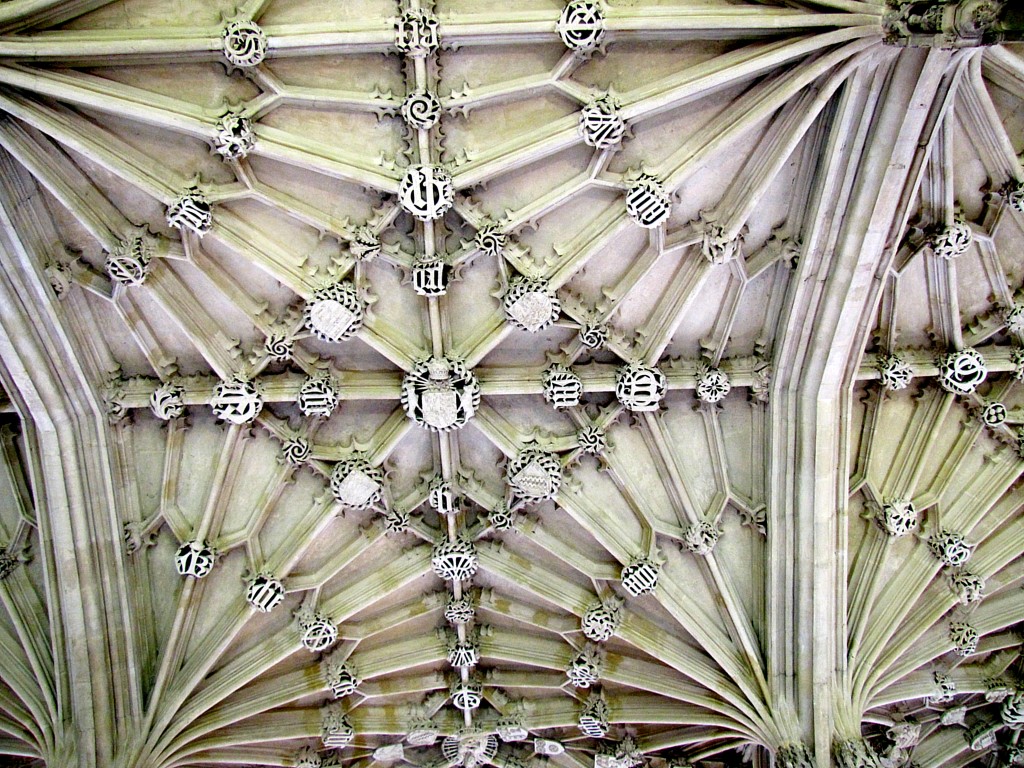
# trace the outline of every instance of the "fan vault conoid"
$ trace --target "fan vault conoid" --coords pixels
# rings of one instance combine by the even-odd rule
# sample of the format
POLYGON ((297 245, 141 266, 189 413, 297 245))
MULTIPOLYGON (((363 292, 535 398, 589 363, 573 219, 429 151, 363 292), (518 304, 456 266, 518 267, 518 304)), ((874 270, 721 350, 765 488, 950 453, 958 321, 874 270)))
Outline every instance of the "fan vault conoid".
POLYGON ((379 765, 616 768, 749 765, 943 768, 1024 764, 1024 594, 1024 168, 1024 19, 1018 3, 978 0, 883 3, 872 0, 346 0, 8 0, 0 4, 0 472, 0 747, 5 764, 118 768, 379 765))

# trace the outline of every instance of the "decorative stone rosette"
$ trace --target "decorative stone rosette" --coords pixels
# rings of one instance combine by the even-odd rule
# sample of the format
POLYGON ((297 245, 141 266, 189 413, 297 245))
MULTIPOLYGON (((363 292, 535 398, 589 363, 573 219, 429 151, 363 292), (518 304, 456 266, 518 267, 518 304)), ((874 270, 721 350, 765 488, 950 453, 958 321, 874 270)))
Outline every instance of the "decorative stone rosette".
POLYGON ((904 389, 908 386, 912 377, 912 368, 899 356, 894 354, 884 357, 879 361, 878 368, 882 385, 887 391, 896 391, 904 389))
POLYGON ((696 390, 696 395, 700 401, 711 404, 717 403, 724 399, 731 389, 731 383, 727 374, 719 369, 715 368, 705 368, 698 375, 696 390))
POLYGON ((256 137, 250 118, 235 112, 229 112, 218 121, 213 140, 214 150, 225 160, 239 160, 245 158, 255 147, 256 137))
POLYGON ((918 513, 912 501, 902 498, 895 498, 885 502, 877 518, 879 525, 890 537, 901 537, 911 534, 918 526, 918 513))
POLYGON ((411 128, 419 130, 427 130, 436 125, 439 120, 441 112, 441 105, 437 97, 429 91, 420 90, 410 93, 403 102, 400 111, 403 119, 411 128))
POLYGON ((183 388, 172 382, 162 382, 151 394, 149 404, 152 412, 159 419, 166 421, 181 417, 184 413, 183 388))
POLYGON ((340 342, 351 337, 363 326, 365 308, 364 303, 360 300, 355 285, 347 281, 342 281, 316 291, 306 303, 303 312, 305 326, 316 336, 327 342, 340 342))
POLYGON ((401 402, 407 416, 420 426, 435 432, 443 432, 462 428, 475 414, 479 407, 481 394, 479 382, 476 377, 462 362, 440 357, 432 357, 417 364, 402 380, 401 402))

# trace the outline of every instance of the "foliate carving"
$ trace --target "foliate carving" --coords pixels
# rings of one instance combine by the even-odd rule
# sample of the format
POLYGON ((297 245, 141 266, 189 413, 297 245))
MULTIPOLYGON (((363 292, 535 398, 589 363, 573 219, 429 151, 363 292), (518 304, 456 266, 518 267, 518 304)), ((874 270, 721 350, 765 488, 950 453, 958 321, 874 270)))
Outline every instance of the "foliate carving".
POLYGON ((417 364, 403 379, 401 394, 401 403, 408 417, 424 428, 437 432, 442 432, 461 428, 474 416, 480 403, 480 385, 475 375, 461 362, 441 357, 432 357, 417 364))
POLYGON ((558 457, 554 454, 535 449, 526 449, 508 462, 506 469, 506 481, 517 496, 528 501, 541 501, 555 497, 560 487, 562 476, 562 468, 558 457))
POLYGON ((514 527, 518 514, 510 510, 508 506, 504 501, 500 501, 488 514, 488 524, 495 530, 500 531, 509 530, 514 527))
POLYGON ((579 335, 581 343, 586 347, 593 349, 601 348, 608 340, 609 335, 607 327, 600 323, 586 323, 581 327, 579 335))
POLYGON ((324 658, 321 664, 321 671, 326 684, 336 698, 341 698, 351 695, 357 691, 362 681, 359 678, 354 669, 339 652, 335 651, 324 658))
POLYGON ((909 718, 908 720, 896 723, 887 730, 886 735, 896 748, 902 750, 911 749, 919 743, 921 735, 921 724, 909 718))
POLYGON ((659 368, 634 363, 620 368, 616 371, 616 382, 615 395, 617 400, 630 411, 639 412, 654 411, 658 409, 667 391, 667 378, 659 368))
POLYGON ((439 48, 439 22, 433 14, 423 10, 411 9, 406 11, 396 20, 396 32, 395 45, 398 50, 408 56, 415 58, 427 57, 439 48))
POLYGON ((285 460, 291 464, 298 465, 307 461, 311 455, 311 449, 307 439, 300 437, 296 437, 285 441, 282 445, 282 452, 285 460))
POLYGON ((190 186, 179 195, 168 207, 166 213, 166 220, 169 226, 181 229, 187 229, 202 237, 212 226, 212 206, 204 193, 194 186, 190 186))
POLYGON ((508 321, 525 330, 534 333, 546 328, 556 321, 561 310, 560 303, 545 281, 524 278, 520 277, 512 280, 506 293, 503 298, 503 310, 508 321))
POLYGON ((575 687, 585 689, 599 682, 601 671, 601 660, 600 655, 596 648, 588 646, 573 658, 565 671, 570 683, 575 687))
POLYGON ((436 125, 440 117, 441 105, 437 97, 432 92, 420 90, 409 94, 403 102, 400 109, 402 117, 409 126, 415 129, 427 130, 436 125))
POLYGON ((444 614, 446 621, 456 626, 469 624, 473 619, 475 614, 473 605, 468 599, 453 599, 447 603, 444 614))
POLYGON ((412 271, 412 280, 414 291, 419 295, 427 297, 436 297, 446 294, 449 274, 451 268, 441 256, 436 255, 430 258, 421 258, 414 263, 412 271))
POLYGON ((936 686, 935 690, 928 698, 929 703, 933 704, 946 703, 952 701, 957 693, 957 687, 954 680, 948 675, 937 671, 933 673, 933 679, 936 686))
POLYGON ((781 746, 776 750, 775 759, 776 765, 780 768, 814 768, 814 761, 809 749, 805 745, 797 743, 792 743, 781 746))
POLYGON ((970 227, 964 222, 956 219, 952 224, 933 233, 929 240, 929 244, 936 256, 948 260, 956 258, 964 254, 968 249, 973 241, 973 233, 970 227))
POLYGON ((226 160, 238 160, 246 157, 255 146, 256 138, 251 120, 246 116, 233 112, 229 112, 218 121, 213 140, 214 150, 226 160))
POLYGON ((342 707, 338 704, 331 704, 321 709, 322 721, 322 742, 326 748, 340 749, 350 744, 355 736, 355 732, 342 707))
POLYGON ((498 256, 506 246, 507 242, 507 235, 494 225, 481 228, 477 233, 474 242, 475 247, 485 254, 491 256, 498 256))
POLYGON ((928 544, 931 553, 947 567, 958 567, 964 565, 968 560, 972 552, 972 547, 959 533, 945 529, 940 529, 929 537, 928 544))
POLYGON ((983 423, 988 427, 995 428, 1002 426, 1006 421, 1008 414, 1006 406, 1000 402, 989 402, 982 410, 980 415, 983 423))
POLYGON ((953 651, 958 655, 966 657, 971 655, 976 651, 979 638, 977 630, 972 626, 965 622, 952 622, 949 626, 948 636, 953 645, 953 651))
POLYGON ((111 280, 127 286, 141 285, 145 280, 149 272, 151 256, 149 245, 144 235, 135 235, 120 241, 117 247, 106 257, 104 268, 111 280))
POLYGON ((344 505, 358 509, 366 509, 379 502, 383 491, 384 474, 381 468, 373 466, 363 455, 355 455, 336 464, 331 474, 331 489, 336 499, 344 505))
POLYGON ((265 34, 256 22, 246 20, 240 20, 229 23, 225 28, 222 34, 223 53, 228 62, 234 66, 244 68, 255 67, 263 61, 267 50, 267 39, 265 34))
POLYGON ((987 374, 987 370, 984 358, 978 351, 972 348, 966 348, 960 351, 948 354, 940 360, 939 369, 939 382, 944 389, 955 394, 965 395, 973 393, 980 384, 984 381, 987 374))
POLYGON ((600 4, 591 0, 571 0, 564 9, 556 26, 557 31, 566 47, 573 51, 585 54, 595 49, 602 41, 604 34, 604 16, 600 4))
POLYGON ((720 531, 716 524, 705 521, 702 521, 687 528, 683 534, 683 544, 688 551, 699 556, 707 556, 713 551, 720 535, 720 531))
POLYGON ((295 768, 322 768, 323 762, 320 756, 314 748, 306 746, 299 751, 295 758, 295 768))
POLYGON ((751 385, 751 398, 757 402, 767 403, 770 395, 771 379, 772 374, 770 365, 763 361, 756 364, 753 374, 753 379, 751 385))
POLYGON ((583 734, 592 738, 604 738, 608 733, 609 727, 610 710, 601 693, 593 692, 588 695, 578 719, 578 727, 583 734))
POLYGON ((657 179, 647 174, 642 174, 630 187, 626 196, 626 212, 635 223, 644 228, 653 228, 658 226, 668 218, 671 212, 671 198, 657 179))
POLYGON ((349 250, 352 257, 358 261, 371 261, 379 255, 381 250, 381 245, 379 237, 372 229, 366 226, 358 226, 354 232, 352 239, 349 244, 349 250))
POLYGON ((623 587, 628 593, 634 597, 655 592, 657 585, 661 568, 660 564, 646 556, 637 556, 627 566, 623 567, 620 573, 620 580, 623 587))
POLYGON ((362 326, 364 318, 364 303, 359 299, 356 287, 351 282, 342 281, 316 291, 306 303, 303 311, 305 326, 314 334, 327 342, 340 342, 354 335, 362 326))
POLYGON ((303 606, 296 611, 295 617, 300 633, 300 641, 303 647, 312 652, 319 652, 327 649, 336 642, 338 635, 338 628, 330 619, 323 614, 307 606, 303 606))
POLYGON ((720 401, 727 395, 731 388, 731 383, 727 374, 717 368, 707 368, 700 373, 697 380, 696 393, 699 400, 708 403, 716 403, 720 401))
POLYGON ((51 262, 44 268, 44 272, 57 299, 63 299, 67 294, 73 283, 73 277, 69 266, 61 262, 51 262))
POLYGON ((282 602, 285 596, 285 589, 283 583, 272 574, 264 572, 260 572, 247 581, 246 598, 247 602, 259 612, 267 613, 271 611, 282 602))
POLYGON ((1024 729, 1024 692, 1016 691, 1005 699, 1000 710, 1000 717, 1004 725, 1015 730, 1019 730, 1024 729))
POLYGON ((544 399, 556 409, 564 409, 579 405, 583 390, 583 383, 577 374, 569 368, 561 365, 553 365, 546 370, 544 376, 544 399))
POLYGON ((931 46, 943 48, 961 48, 996 44, 1004 39, 1005 34, 1000 25, 1001 14, 1013 5, 1003 0, 950 0, 940 4, 932 0, 905 0, 891 6, 884 18, 885 40, 887 44, 901 46, 931 46))
POLYGON ((200 579, 205 578, 211 571, 216 561, 216 551, 205 542, 199 541, 186 541, 181 544, 175 554, 175 567, 179 575, 200 579))
POLYGON ((833 744, 833 754, 837 768, 878 768, 880 764, 879 757, 865 740, 861 739, 840 740, 833 744))
POLYGON ((450 482, 446 481, 442 476, 439 475, 431 480, 429 491, 428 500, 431 507, 441 516, 446 516, 456 514, 458 510, 455 501, 455 496, 450 482))
POLYGON ((472 542, 461 536, 451 539, 444 536, 433 547, 431 565, 436 575, 446 581, 460 582, 470 580, 478 569, 479 562, 475 547, 472 542))
POLYGON ((409 514, 397 508, 392 508, 385 513, 382 518, 384 525, 386 534, 400 534, 404 532, 408 529, 411 519, 409 514))
POLYGON ((444 758, 450 764, 460 764, 466 768, 471 768, 489 763, 496 756, 498 745, 494 735, 472 731, 468 731, 459 734, 446 737, 442 742, 441 751, 444 758))
POLYGON ((430 165, 412 165, 407 168, 399 187, 398 195, 401 207, 421 221, 430 221, 438 219, 450 209, 454 201, 454 188, 450 175, 442 168, 430 165))
POLYGON ((480 656, 480 643, 474 640, 459 641, 456 635, 450 642, 447 651, 447 658, 450 665, 457 668, 474 666, 479 662, 480 656))
POLYGON ((893 498, 884 503, 877 519, 880 526, 890 537, 901 537, 911 534, 918 526, 918 513, 912 501, 904 498, 893 498))
POLYGON ((742 246, 742 236, 733 237, 729 235, 724 227, 716 222, 706 218, 702 212, 699 218, 693 222, 694 229, 701 233, 701 254, 709 262, 714 265, 724 264, 738 256, 742 246))
POLYGON ((294 346, 294 342, 292 338, 283 334, 274 333, 266 337, 264 344, 264 353, 268 359, 284 362, 289 361, 292 357, 294 346))
POLYGON ((452 686, 451 691, 451 699, 453 706, 463 711, 469 711, 477 709, 480 705, 482 701, 482 687, 479 682, 471 679, 467 681, 459 681, 452 686))
POLYGON ((581 630, 588 639, 598 642, 602 642, 611 638, 621 623, 621 603, 618 598, 599 601, 591 605, 581 618, 581 630))
POLYGON ((951 572, 949 580, 951 588, 961 604, 968 605, 980 601, 984 598, 985 583, 982 578, 966 570, 960 570, 951 572))
POLYGON ((614 99, 608 96, 602 96, 590 102, 580 113, 579 130, 585 144, 598 149, 609 149, 619 145, 625 133, 625 124, 618 112, 618 106, 614 99))
POLYGON ((1008 765, 1013 766, 1020 766, 1024 765, 1024 747, 1012 744, 1006 746, 1006 760, 1008 765))
POLYGON ((644 762, 643 752, 639 749, 632 737, 628 736, 616 745, 603 745, 595 755, 594 762, 595 768, 635 768, 644 762))
POLYGON ((247 380, 235 379, 231 381, 221 381, 216 385, 211 403, 212 410, 217 417, 236 425, 241 425, 250 423, 256 419, 262 410, 264 401, 254 382, 247 380))
POLYGON ((337 406, 339 401, 339 397, 329 376, 322 376, 308 377, 300 388, 297 401, 301 412, 308 417, 329 417, 337 406))
POLYGON ((580 449, 585 453, 595 455, 601 455, 607 448, 607 439, 604 431, 596 426, 590 426, 580 430, 577 434, 577 442, 580 449))
POLYGON ((28 554, 23 550, 21 554, 17 554, 11 551, 10 547, 0 548, 0 581, 6 580, 16 569, 21 564, 29 560, 28 554))
POLYGON ((521 716, 515 715, 502 718, 497 723, 496 730, 498 737, 504 742, 508 743, 525 741, 528 737, 530 732, 524 727, 521 716))
POLYGON ((899 355, 890 355, 879 360, 878 368, 882 385, 886 390, 895 391, 905 389, 909 384, 913 374, 911 367, 899 355))
POLYGON ((183 389, 176 384, 171 382, 163 382, 150 394, 150 409, 156 417, 162 420, 168 421, 182 416, 184 412, 183 389))

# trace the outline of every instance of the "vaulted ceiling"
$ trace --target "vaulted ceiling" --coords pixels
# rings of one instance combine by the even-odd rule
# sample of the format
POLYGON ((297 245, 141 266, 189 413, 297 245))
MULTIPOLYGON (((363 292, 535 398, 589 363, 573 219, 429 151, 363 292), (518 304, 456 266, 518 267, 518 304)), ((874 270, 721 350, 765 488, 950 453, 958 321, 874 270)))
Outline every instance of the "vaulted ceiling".
POLYGON ((1016 12, 997 2, 905 3, 891 9, 873 0, 703 0, 329 1, 8 0, 0 8, 0 527, 0 752, 11 765, 167 767, 384 765, 609 768, 693 766, 996 766, 1024 764, 1024 670, 1020 666, 1024 571, 1024 296, 1024 46, 995 44, 1016 12))

